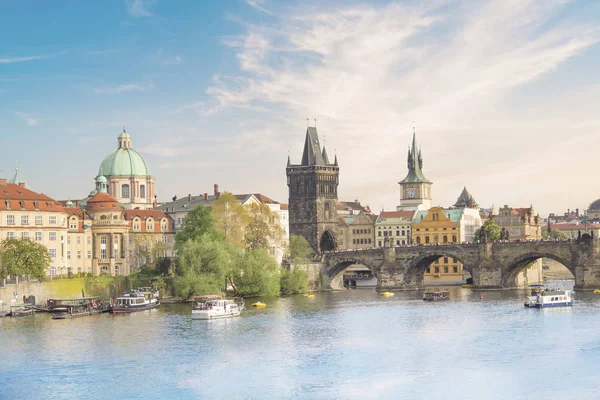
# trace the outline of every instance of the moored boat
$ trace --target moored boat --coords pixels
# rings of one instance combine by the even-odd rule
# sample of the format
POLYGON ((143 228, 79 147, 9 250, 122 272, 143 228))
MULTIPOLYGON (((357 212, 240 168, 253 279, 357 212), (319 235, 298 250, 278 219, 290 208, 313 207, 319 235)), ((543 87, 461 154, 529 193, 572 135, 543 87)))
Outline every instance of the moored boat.
POLYGON ((107 309, 104 305, 99 296, 90 296, 92 297, 69 298, 49 298, 46 302, 46 308, 36 308, 39 311, 62 314, 67 313, 74 309, 87 308, 103 308, 107 309))
POLYGON ((265 308, 267 306, 266 303, 263 303, 259 301, 254 303, 253 302, 252 307, 257 308, 265 308))
POLYGON ((35 310, 34 307, 28 304, 20 304, 16 305, 11 305, 10 308, 10 316, 13 317, 26 316, 35 314, 35 310))
POLYGON ((114 300, 110 312, 114 314, 123 313, 128 313, 153 309, 160 305, 158 290, 151 290, 151 288, 139 288, 131 291, 131 292, 119 297, 114 300))
POLYGON ((243 302, 238 306, 236 302, 232 300, 221 299, 221 297, 217 295, 211 295, 209 296, 195 296, 191 298, 194 302, 192 309, 192 319, 199 320, 207 320, 229 318, 240 316, 241 312, 244 309, 243 302))
POLYGON ((383 292, 382 291, 381 296, 386 297, 393 297, 394 295, 394 293, 393 292, 389 292, 385 291, 387 292, 383 292))
POLYGON ((439 291, 437 292, 425 292, 423 296, 423 300, 426 301, 443 301, 448 300, 450 299, 448 291, 439 291))

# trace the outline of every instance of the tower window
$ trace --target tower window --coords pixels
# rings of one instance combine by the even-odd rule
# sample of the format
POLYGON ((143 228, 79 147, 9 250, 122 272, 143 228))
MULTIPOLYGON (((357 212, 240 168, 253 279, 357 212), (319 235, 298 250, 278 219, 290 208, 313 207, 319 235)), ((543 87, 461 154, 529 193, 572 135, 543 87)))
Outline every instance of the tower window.
POLYGON ((145 185, 140 185, 140 198, 145 199, 146 197, 145 189, 145 185))
POLYGON ((129 198, 130 196, 130 189, 128 184, 123 184, 121 190, 122 188, 122 193, 121 197, 124 198, 129 198))

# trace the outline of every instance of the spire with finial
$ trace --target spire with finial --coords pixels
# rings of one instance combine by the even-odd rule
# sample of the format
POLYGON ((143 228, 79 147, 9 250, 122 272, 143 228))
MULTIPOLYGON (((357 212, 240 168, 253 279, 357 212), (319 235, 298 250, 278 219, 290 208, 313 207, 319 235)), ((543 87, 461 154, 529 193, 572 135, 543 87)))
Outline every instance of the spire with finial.
POLYGON ((416 139, 416 134, 413 127, 413 137, 412 144, 408 151, 407 164, 408 170, 408 174, 405 179, 399 183, 432 183, 423 175, 422 168, 423 162, 420 149, 418 149, 416 139))

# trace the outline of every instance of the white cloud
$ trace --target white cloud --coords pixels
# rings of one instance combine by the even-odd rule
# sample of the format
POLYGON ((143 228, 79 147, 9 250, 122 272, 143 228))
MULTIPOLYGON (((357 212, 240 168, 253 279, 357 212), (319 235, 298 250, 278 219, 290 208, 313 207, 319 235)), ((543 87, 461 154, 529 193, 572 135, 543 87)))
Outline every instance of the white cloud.
POLYGON ((148 84, 142 84, 144 85, 136 84, 125 84, 114 87, 96 88, 92 91, 97 94, 111 94, 127 92, 134 91, 144 91, 153 89, 154 87, 153 82, 148 84))
MULTIPOLYGON (((423 2, 413 6, 394 3, 382 6, 355 5, 339 8, 302 6, 280 17, 271 25, 248 25, 244 35, 223 41, 235 51, 240 72, 233 76, 215 75, 213 85, 207 89, 215 104, 207 106, 210 114, 217 114, 233 108, 263 111, 263 122, 270 132, 276 132, 280 146, 293 145, 292 162, 300 160, 303 118, 318 117, 320 134, 328 137, 328 147, 336 147, 342 170, 340 192, 349 198, 362 197, 375 208, 385 204, 388 208, 397 204, 397 182, 406 175, 405 158, 412 131, 412 121, 416 121, 418 139, 423 146, 426 176, 436 182, 435 204, 451 205, 465 183, 481 204, 513 200, 525 203, 545 201, 534 196, 544 188, 532 181, 528 185, 530 192, 513 195, 502 192, 515 183, 509 178, 530 164, 543 175, 544 154, 533 150, 546 141, 554 141, 559 146, 566 139, 565 130, 572 127, 566 121, 549 126, 538 118, 533 121, 511 106, 520 101, 519 90, 543 79, 598 42, 600 35, 598 28, 585 22, 561 18, 561 9, 568 1, 505 0, 461 2, 440 0, 423 2), (500 170, 507 183, 482 179, 482 173, 500 170)), ((261 128, 253 127, 246 136, 251 136, 261 128)), ((558 172, 568 182, 570 173, 558 172)), ((541 96, 540 105, 552 100, 541 96)), ((263 158, 272 165, 279 160, 263 158)), ((237 137, 245 138, 243 130, 237 137)), ((560 96, 553 100, 560 104, 560 96)))
POLYGON ((13 113, 21 118, 28 126, 33 127, 37 125, 39 121, 33 118, 28 114, 21 112, 15 111, 13 113))
POLYGON ((130 15, 136 18, 145 17, 151 17, 152 14, 146 7, 143 0, 127 0, 125 3, 128 11, 130 15))
POLYGON ((27 61, 43 59, 50 57, 51 56, 45 55, 41 55, 43 56, 38 56, 18 57, 10 57, 0 58, 0 64, 9 63, 25 62, 27 61))

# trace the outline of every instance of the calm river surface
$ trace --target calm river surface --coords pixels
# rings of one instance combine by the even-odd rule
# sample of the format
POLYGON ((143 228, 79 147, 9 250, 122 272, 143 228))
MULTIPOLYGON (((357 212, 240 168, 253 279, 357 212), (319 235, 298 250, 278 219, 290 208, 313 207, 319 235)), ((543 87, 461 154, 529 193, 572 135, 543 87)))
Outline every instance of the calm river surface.
POLYGON ((528 398, 600 399, 600 295, 577 292, 575 307, 539 310, 523 308, 524 291, 486 291, 482 301, 477 291, 453 287, 450 302, 425 304, 421 299, 422 292, 401 292, 390 298, 382 298, 373 290, 318 293, 315 300, 297 296, 263 300, 269 305, 265 310, 248 310, 241 318, 216 321, 191 321, 190 304, 161 305, 160 309, 126 315, 102 315, 72 320, 53 320, 46 314, 17 318, 0 318, 0 399, 370 399, 517 399, 528 398))

